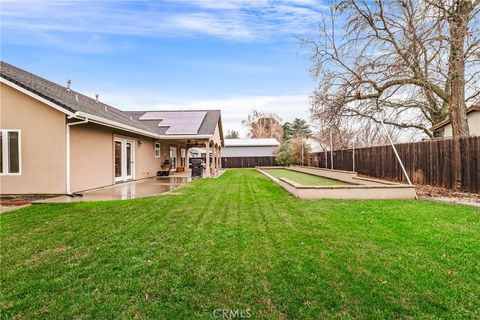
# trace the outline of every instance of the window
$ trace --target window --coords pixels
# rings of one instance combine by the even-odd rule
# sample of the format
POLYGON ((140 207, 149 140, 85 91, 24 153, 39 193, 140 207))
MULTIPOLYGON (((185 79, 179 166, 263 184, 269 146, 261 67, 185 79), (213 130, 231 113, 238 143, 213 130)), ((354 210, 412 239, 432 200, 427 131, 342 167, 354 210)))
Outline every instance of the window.
POLYGON ((14 175, 21 174, 21 159, 20 136, 20 130, 1 129, 0 132, 0 174, 7 175, 11 174, 14 175))
POLYGON ((154 153, 156 158, 159 158, 161 153, 160 148, 160 143, 155 143, 154 145, 155 151, 154 149, 155 153, 154 153))

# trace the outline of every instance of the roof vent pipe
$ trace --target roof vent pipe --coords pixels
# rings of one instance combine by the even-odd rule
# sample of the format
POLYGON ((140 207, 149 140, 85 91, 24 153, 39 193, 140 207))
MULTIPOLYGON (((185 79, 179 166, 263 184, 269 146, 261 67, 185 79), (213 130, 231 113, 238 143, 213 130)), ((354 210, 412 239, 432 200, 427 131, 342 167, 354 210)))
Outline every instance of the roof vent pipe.
POLYGON ((71 91, 71 85, 72 81, 69 79, 67 79, 67 91, 71 91))
POLYGON ((78 94, 76 94, 75 97, 76 101, 79 101, 78 94))
POLYGON ((98 92, 95 96, 95 100, 98 104, 99 100, 99 96, 98 92))

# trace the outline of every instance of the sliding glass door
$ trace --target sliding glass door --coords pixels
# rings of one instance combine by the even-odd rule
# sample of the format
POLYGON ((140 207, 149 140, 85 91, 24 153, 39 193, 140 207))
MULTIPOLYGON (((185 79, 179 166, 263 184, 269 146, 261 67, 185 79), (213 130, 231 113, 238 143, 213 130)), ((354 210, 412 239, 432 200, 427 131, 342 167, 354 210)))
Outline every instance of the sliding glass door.
POLYGON ((116 138, 114 148, 114 164, 115 180, 116 182, 125 181, 133 179, 134 167, 134 142, 130 140, 116 138))

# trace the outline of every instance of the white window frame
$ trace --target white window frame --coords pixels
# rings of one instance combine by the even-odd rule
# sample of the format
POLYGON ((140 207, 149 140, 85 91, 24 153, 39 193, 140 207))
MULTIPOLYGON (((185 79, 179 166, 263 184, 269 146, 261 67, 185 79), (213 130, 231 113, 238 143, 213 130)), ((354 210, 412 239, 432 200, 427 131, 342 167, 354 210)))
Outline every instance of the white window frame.
POLYGON ((156 158, 160 158, 161 156, 161 144, 159 142, 155 142, 154 145, 154 157, 156 158), (157 156, 157 152, 158 150, 158 154, 157 156))
POLYGON ((22 155, 21 151, 22 149, 21 140, 22 142, 21 133, 21 129, 0 129, 0 131, 2 134, 2 148, 3 164, 2 173, 0 173, 0 176, 17 176, 22 175, 22 155), (9 146, 8 133, 10 132, 18 132, 18 145, 19 151, 18 149, 19 161, 19 173, 9 173, 9 146))
MULTIPOLYGON (((125 138, 118 136, 114 136, 114 142, 121 142, 122 148, 121 152, 122 152, 121 158, 122 164, 122 177, 115 177, 115 167, 113 171, 115 183, 122 182, 131 181, 136 179, 136 140, 129 138, 125 138), (130 143, 132 148, 131 153, 132 151, 131 160, 131 175, 129 176, 126 175, 127 166, 126 161, 126 143, 130 143)), ((115 162, 113 162, 113 166, 115 166, 115 162)), ((114 158, 115 156, 115 150, 114 152, 114 158)), ((115 161, 115 159, 112 160, 115 161)))

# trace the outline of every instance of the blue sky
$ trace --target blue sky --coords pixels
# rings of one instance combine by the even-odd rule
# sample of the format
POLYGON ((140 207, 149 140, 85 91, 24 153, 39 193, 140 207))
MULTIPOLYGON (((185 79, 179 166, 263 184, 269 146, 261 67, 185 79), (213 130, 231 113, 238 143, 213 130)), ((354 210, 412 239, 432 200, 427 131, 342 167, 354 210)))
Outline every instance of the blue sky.
POLYGON ((319 0, 273 1, 263 0, 251 1, 231 0, 117 1, 3 1, 1 10, 1 55, 3 60, 64 85, 67 79, 72 79, 74 88, 93 97, 97 92, 103 101, 125 110, 221 108, 225 129, 239 129, 244 136, 246 132, 240 123, 253 109, 278 113, 286 122, 298 116, 309 117, 308 97, 315 85, 309 74, 309 52, 301 47, 298 37, 314 35, 322 14, 328 8, 319 0))

